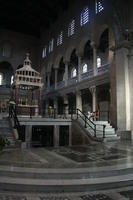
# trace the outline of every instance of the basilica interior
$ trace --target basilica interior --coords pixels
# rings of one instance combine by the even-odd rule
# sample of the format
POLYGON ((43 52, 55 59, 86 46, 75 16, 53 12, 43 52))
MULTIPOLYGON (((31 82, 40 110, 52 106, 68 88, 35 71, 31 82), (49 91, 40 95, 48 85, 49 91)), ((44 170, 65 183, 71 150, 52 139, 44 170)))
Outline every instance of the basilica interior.
POLYGON ((8 139, 9 143, 0 153, 0 199, 37 200, 117 200, 131 200, 133 197, 133 170, 132 155, 133 149, 132 145, 133 137, 133 103, 132 87, 133 85, 133 55, 133 16, 132 12, 133 2, 129 0, 126 2, 118 0, 92 0, 76 1, 56 0, 49 2, 40 0, 37 2, 24 0, 19 6, 17 3, 5 3, 1 0, 0 16, 1 20, 0 35, 0 137, 8 139), (4 8, 9 13, 8 17, 4 15, 4 8))

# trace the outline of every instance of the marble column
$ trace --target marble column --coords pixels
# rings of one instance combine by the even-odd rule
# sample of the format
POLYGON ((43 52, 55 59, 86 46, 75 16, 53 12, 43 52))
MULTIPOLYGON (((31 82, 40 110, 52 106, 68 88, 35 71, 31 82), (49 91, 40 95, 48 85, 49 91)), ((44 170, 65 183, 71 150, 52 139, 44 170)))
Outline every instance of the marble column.
POLYGON ((49 100, 47 98, 45 101, 45 115, 48 116, 49 112, 49 100))
POLYGON ((69 125, 69 146, 72 146, 72 125, 69 125))
POLYGON ((68 66, 69 62, 67 61, 65 61, 65 86, 67 86, 68 82, 68 66))
POLYGON ((48 72, 47 75, 47 88, 49 91, 50 85, 50 72, 48 72))
POLYGON ((59 145, 59 125, 54 125, 54 142, 53 142, 55 147, 58 147, 59 145))
POLYGON ((59 69, 55 68, 55 89, 57 89, 57 76, 58 70, 59 69))
POLYGON ((82 100, 81 91, 77 91, 76 94, 76 109, 78 109, 82 111, 82 100))
POLYGON ((54 108, 55 114, 58 114, 58 101, 57 97, 54 97, 54 108))
POLYGON ((96 76, 97 74, 97 47, 95 43, 96 42, 91 42, 91 45, 93 49, 93 75, 96 76))
POLYGON ((64 97, 64 115, 66 119, 67 117, 67 116, 69 112, 68 111, 69 107, 68 96, 66 94, 64 97))
POLYGON ((90 89, 92 96, 92 111, 95 112, 97 108, 97 101, 96 90, 96 86, 92 86, 90 89))
POLYGON ((31 147, 32 137, 32 125, 26 125, 25 132, 25 136, 26 148, 30 148, 31 147))
POLYGON ((39 91, 39 115, 42 115, 42 88, 40 88, 39 91))
POLYGON ((131 106, 130 95, 132 92, 132 87, 130 91, 130 83, 131 83, 129 69, 129 53, 128 48, 122 47, 120 47, 115 50, 116 72, 116 90, 117 108, 117 125, 119 130, 130 130, 131 128, 131 106))
POLYGON ((81 71, 82 73, 81 68, 81 55, 79 55, 78 58, 78 82, 82 81, 81 80, 81 71))
POLYGON ((18 94, 19 96, 18 91, 18 85, 16 85, 15 92, 15 111, 17 115, 18 111, 18 99, 19 101, 18 97, 19 98, 18 94))

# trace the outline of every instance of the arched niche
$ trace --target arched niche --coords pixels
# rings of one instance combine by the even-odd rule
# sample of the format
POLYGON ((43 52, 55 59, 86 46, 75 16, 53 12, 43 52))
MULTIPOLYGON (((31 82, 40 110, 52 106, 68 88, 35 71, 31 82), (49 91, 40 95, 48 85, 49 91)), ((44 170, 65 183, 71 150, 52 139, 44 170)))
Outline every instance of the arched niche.
POLYGON ((69 78, 72 78, 72 73, 75 69, 76 70, 76 74, 77 76, 78 66, 78 56, 76 54, 76 49, 74 49, 71 54, 70 59, 70 61, 68 67, 68 74, 69 78))
POLYGON ((98 68, 104 65, 109 63, 109 30, 107 27, 102 33, 99 40, 99 44, 97 50, 97 68, 98 68))
POLYGON ((88 40, 85 45, 84 48, 82 60, 82 63, 84 63, 82 66, 82 70, 83 72, 83 67, 86 63, 87 65, 87 69, 88 67, 87 71, 88 69, 93 68, 93 49, 91 45, 91 41, 89 40, 88 40))
POLYGON ((59 65, 57 76, 57 82, 63 81, 65 70, 65 64, 63 60, 63 56, 60 60, 59 65))
POLYGON ((13 68, 9 62, 3 61, 5 62, 1 62, 0 65, 0 73, 2 76, 2 81, 1 85, 9 86, 10 88, 11 83, 11 79, 14 73, 13 68))

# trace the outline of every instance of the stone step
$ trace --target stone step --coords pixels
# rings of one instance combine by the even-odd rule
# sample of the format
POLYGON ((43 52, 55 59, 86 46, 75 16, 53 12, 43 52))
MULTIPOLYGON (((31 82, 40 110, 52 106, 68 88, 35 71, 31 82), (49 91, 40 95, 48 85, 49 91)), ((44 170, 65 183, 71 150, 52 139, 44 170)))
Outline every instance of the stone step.
POLYGON ((60 169, 56 168, 52 169, 40 168, 30 168, 16 167, 0 166, 0 177, 8 177, 17 178, 36 179, 45 179, 43 180, 52 179, 56 180, 65 179, 63 180, 72 179, 88 179, 93 177, 94 178, 99 178, 117 176, 122 175, 133 174, 133 169, 130 165, 129 169, 124 166, 119 169, 118 170, 115 166, 110 169, 95 169, 91 170, 87 168, 65 168, 60 169))
POLYGON ((108 137, 104 138, 104 142, 110 142, 113 141, 111 142, 115 141, 120 140, 120 137, 118 136, 114 137, 113 135, 112 137, 108 137))
POLYGON ((25 192, 51 192, 75 192, 103 190, 116 188, 125 187, 130 185, 133 184, 133 174, 128 174, 126 175, 122 175, 107 177, 95 178, 91 178, 83 179, 85 178, 79 179, 51 179, 47 180, 45 179, 17 178, 8 177, 8 176, 1 177, 0 182, 0 190, 12 191, 25 192))
POLYGON ((97 124, 106 125, 110 123, 107 121, 93 121, 93 123, 97 124))
MULTIPOLYGON (((108 130, 106 131, 105 129, 105 134, 107 135, 111 135, 116 133, 115 132, 114 130, 108 130)), ((96 130, 96 134, 97 133, 103 134, 103 130, 96 130)), ((87 127, 88 132, 93 133, 95 132, 91 129, 89 128, 88 128, 87 127)))
MULTIPOLYGON (((105 129, 105 131, 107 134, 110 133, 115 133, 115 129, 113 128, 109 129, 105 129)), ((103 132, 103 129, 96 129, 97 132, 103 132)), ((85 128, 89 131, 93 130, 89 127, 85 128)))
POLYGON ((10 148, 15 147, 15 143, 12 133, 9 122, 8 118, 4 118, 6 119, 1 119, 0 122, 0 135, 7 138, 9 140, 10 144, 10 145, 5 148, 10 148))

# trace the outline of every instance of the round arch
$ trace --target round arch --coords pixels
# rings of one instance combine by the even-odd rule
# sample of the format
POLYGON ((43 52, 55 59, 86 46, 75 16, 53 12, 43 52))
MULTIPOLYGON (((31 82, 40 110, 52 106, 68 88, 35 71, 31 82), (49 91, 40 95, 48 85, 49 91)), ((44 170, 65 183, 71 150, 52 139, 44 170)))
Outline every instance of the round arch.
POLYGON ((61 60, 63 56, 62 54, 59 54, 55 60, 54 64, 54 68, 59 68, 59 65, 61 60))
POLYGON ((69 47, 66 51, 64 58, 65 61, 70 61, 70 58, 72 53, 75 48, 77 52, 77 50, 75 46, 70 46, 72 47, 69 47))
POLYGON ((4 62, 0 62, 0 72, 3 76, 2 79, 3 79, 2 83, 3 85, 7 85, 10 86, 11 84, 11 77, 13 76, 14 72, 14 70, 12 66, 9 62, 3 61, 4 62))
POLYGON ((53 63, 49 62, 47 66, 46 72, 51 72, 53 65, 53 63))
POLYGON ((77 48, 77 50, 78 54, 83 55, 84 51, 84 47, 88 40, 90 40, 90 39, 89 35, 87 38, 87 36, 83 36, 80 40, 79 44, 77 48))

